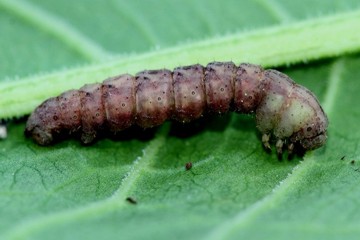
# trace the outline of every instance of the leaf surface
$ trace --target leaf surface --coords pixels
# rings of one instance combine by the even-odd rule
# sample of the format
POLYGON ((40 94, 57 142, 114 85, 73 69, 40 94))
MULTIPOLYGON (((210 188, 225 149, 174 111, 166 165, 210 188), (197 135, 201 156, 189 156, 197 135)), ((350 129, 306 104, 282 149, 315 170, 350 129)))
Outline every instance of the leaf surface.
MULTIPOLYGON (((268 66, 279 66, 286 74, 315 92, 330 118, 329 139, 325 147, 308 153, 302 158, 279 161, 275 155, 263 151, 253 118, 236 114, 207 118, 185 126, 169 122, 155 129, 143 131, 135 128, 125 132, 120 140, 104 139, 87 148, 74 140, 67 140, 50 147, 39 147, 23 136, 24 121, 13 121, 8 124, 8 138, 0 142, 0 239, 115 239, 249 239, 357 239, 359 234, 360 214, 359 206, 360 133, 357 129, 360 109, 357 105, 360 88, 360 61, 357 52, 359 34, 341 26, 338 19, 332 26, 340 25, 332 36, 352 36, 334 44, 320 32, 314 38, 328 46, 328 53, 320 52, 322 44, 311 58, 301 59, 310 51, 304 51, 294 60, 295 53, 280 55, 265 61, 266 51, 273 50, 271 57, 286 48, 299 49, 309 43, 299 41, 301 46, 272 42, 250 56, 268 66), (193 169, 185 171, 186 162, 193 162, 193 169), (137 200, 135 205, 125 201, 128 196, 137 200), (287 63, 299 63, 285 69, 287 63), (313 60, 306 64, 300 64, 302 60, 313 60), (331 59, 322 58, 337 55, 331 59), (347 49, 340 46, 352 46, 347 49)), ((131 73, 141 69, 150 49, 155 62, 147 63, 146 68, 165 62, 171 49, 190 49, 201 52, 202 47, 206 50, 197 59, 191 54, 192 61, 233 60, 239 62, 244 59, 218 59, 221 55, 225 58, 233 54, 219 40, 242 35, 244 30, 257 33, 243 42, 254 49, 260 47, 258 38, 266 43, 264 36, 275 29, 288 29, 304 22, 320 22, 323 16, 331 17, 344 16, 354 25, 360 8, 358 1, 226 1, 220 4, 216 1, 90 1, 52 1, 47 0, 17 1, 1 0, 0 5, 1 52, 0 57, 0 97, 2 117, 13 117, 28 113, 31 104, 35 105, 49 92, 61 91, 47 82, 46 76, 54 76, 61 82, 62 77, 90 76, 85 70, 92 69, 97 78, 90 81, 101 81, 104 75, 115 72, 113 62, 124 63, 121 70, 128 68, 131 73), (32 103, 23 110, 14 103, 23 98, 32 103), (15 91, 7 96, 15 101, 5 104, 6 88, 11 85, 15 91), (208 55, 210 48, 204 42, 216 43, 219 48, 208 55), (31 87, 32 81, 40 84, 38 91, 31 87)), ((172 58, 166 67, 177 65, 176 58, 172 58)))

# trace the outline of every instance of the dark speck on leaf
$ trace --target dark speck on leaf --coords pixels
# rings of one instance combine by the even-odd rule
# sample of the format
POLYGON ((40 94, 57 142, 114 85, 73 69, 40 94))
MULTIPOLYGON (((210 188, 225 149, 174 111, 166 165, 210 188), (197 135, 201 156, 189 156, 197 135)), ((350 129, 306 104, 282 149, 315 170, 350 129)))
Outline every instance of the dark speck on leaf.
POLYGON ((190 170, 192 167, 192 162, 188 162, 187 164, 186 162, 185 168, 186 170, 190 170))
POLYGON ((137 205, 137 201, 132 197, 127 197, 126 200, 128 202, 135 205, 136 203, 137 205))

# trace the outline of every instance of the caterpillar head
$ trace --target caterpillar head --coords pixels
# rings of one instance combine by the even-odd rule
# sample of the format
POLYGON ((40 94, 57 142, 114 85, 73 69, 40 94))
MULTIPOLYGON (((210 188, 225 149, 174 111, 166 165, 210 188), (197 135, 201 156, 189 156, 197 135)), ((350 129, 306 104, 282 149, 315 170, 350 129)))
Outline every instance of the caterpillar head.
MULTIPOLYGON (((319 103, 313 93, 301 86, 298 86, 297 95, 302 97, 302 99, 306 101, 302 104, 301 104, 297 115, 301 121, 302 126, 290 137, 290 141, 299 144, 306 150, 310 150, 318 148, 325 144, 327 137, 328 118, 327 117, 319 103)), ((298 99, 294 101, 299 101, 298 99)))
POLYGON ((281 155, 284 144, 288 146, 289 153, 291 154, 295 146, 300 146, 304 151, 321 147, 326 142, 328 121, 327 117, 314 94, 307 89, 293 82, 290 78, 283 74, 274 70, 265 70, 264 96, 256 111, 257 128, 264 134, 262 140, 265 147, 270 148, 269 142, 272 135, 277 140, 276 147, 278 154, 281 155))

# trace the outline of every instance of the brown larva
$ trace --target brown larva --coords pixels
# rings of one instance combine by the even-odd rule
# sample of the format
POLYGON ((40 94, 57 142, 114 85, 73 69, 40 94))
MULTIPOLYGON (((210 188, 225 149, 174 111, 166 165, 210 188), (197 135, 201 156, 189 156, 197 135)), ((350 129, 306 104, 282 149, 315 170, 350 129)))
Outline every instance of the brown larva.
POLYGON ((317 148, 323 145, 326 141, 327 118, 315 95, 304 87, 297 84, 286 75, 275 70, 264 70, 260 66, 244 63, 237 67, 233 62, 213 62, 204 67, 198 64, 184 67, 179 67, 171 71, 164 69, 138 72, 135 76, 126 74, 107 79, 102 83, 88 84, 77 90, 66 91, 59 96, 46 100, 32 113, 28 120, 25 132, 27 136, 31 136, 39 145, 48 145, 63 136, 70 135, 80 135, 81 141, 86 144, 93 142, 101 132, 116 133, 135 124, 143 128, 147 128, 159 125, 169 118, 182 122, 188 122, 210 113, 224 113, 230 111, 242 113, 255 113, 258 130, 263 134, 262 141, 264 146, 270 149, 270 140, 275 138, 277 152, 281 154, 285 143, 291 154, 295 145, 300 146, 306 150, 317 148))

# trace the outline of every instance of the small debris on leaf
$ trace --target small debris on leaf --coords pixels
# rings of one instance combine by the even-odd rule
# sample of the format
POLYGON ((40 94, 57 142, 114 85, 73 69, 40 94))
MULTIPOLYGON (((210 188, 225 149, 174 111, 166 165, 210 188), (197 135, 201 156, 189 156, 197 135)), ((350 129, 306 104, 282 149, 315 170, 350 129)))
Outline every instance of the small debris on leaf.
POLYGON ((187 171, 191 169, 192 167, 192 162, 187 162, 185 166, 185 168, 187 171))
POLYGON ((137 205, 137 201, 132 197, 127 197, 126 200, 128 202, 135 205, 136 203, 137 205))

